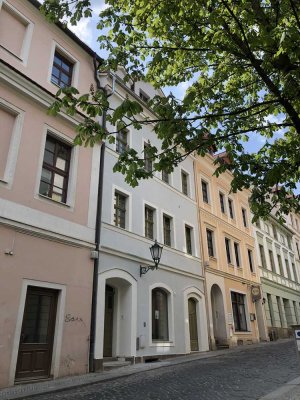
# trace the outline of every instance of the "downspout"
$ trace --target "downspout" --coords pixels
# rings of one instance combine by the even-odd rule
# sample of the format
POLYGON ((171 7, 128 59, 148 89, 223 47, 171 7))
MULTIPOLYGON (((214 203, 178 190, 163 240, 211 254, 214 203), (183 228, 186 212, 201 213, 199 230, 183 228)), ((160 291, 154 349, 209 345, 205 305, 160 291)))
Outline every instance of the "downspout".
MULTIPOLYGON (((99 262, 99 252, 100 248, 101 228, 102 210, 103 194, 103 184, 104 166, 105 146, 105 142, 102 140, 100 154, 99 177, 98 183, 97 202, 96 218, 95 229, 95 248, 98 254, 98 256, 94 261, 93 281, 92 296, 91 313, 90 336, 89 361, 89 372, 94 372, 98 369, 101 369, 101 366, 95 365, 95 346, 96 338, 97 300, 98 284, 99 262)), ((94 68, 94 75, 96 83, 97 89, 102 91, 107 94, 105 88, 102 88, 99 80, 98 73, 97 57, 95 52, 93 60, 94 68)), ((102 117, 102 126, 105 130, 106 126, 106 111, 104 109, 102 117)))

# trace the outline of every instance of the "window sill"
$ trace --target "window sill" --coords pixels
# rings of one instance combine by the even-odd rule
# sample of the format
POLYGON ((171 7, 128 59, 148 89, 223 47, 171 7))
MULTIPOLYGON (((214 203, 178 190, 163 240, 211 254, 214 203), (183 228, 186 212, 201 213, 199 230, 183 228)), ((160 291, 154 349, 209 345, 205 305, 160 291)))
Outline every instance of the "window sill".
POLYGON ((234 334, 238 334, 247 335, 252 334, 252 331, 234 331, 234 334))
POLYGON ((53 203, 59 205, 63 207, 69 208, 71 207, 70 205, 66 203, 60 202, 51 198, 41 194, 38 194, 38 197, 43 200, 48 201, 51 203, 53 203))
POLYGON ((175 346, 173 341, 161 341, 157 340, 156 342, 154 339, 150 345, 150 347, 173 347, 175 346))

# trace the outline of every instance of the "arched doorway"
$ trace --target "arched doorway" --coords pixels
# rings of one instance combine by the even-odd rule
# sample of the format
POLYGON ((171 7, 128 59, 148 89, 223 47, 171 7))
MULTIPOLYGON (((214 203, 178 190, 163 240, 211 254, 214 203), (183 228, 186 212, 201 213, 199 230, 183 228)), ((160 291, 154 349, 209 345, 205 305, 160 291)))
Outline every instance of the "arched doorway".
POLYGON ((197 318, 197 301, 193 298, 189 298, 188 301, 189 324, 190 341, 190 345, 191 351, 199 351, 198 337, 197 318))
POLYGON ((113 328, 114 322, 113 324, 114 316, 114 296, 115 292, 114 288, 108 285, 106 285, 105 294, 105 305, 104 328, 104 335, 103 352, 103 356, 106 357, 112 357, 113 341, 113 328))
POLYGON ((217 284, 214 284, 211 289, 211 305, 212 309, 213 329, 214 336, 216 345, 227 344, 227 336, 226 327, 225 314, 223 298, 222 292, 220 288, 217 284))

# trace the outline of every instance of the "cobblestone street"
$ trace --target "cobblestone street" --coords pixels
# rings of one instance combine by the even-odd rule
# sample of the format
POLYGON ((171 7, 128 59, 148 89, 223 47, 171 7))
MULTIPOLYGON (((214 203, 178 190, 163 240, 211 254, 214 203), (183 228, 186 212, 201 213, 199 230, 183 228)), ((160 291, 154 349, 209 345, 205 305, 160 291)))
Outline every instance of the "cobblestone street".
POLYGON ((137 399, 166 400, 171 399, 182 400, 207 400, 230 399, 251 400, 258 399, 282 385, 300 375, 300 367, 297 358, 293 341, 283 341, 257 348, 249 347, 242 351, 208 359, 204 359, 143 372, 127 377, 74 389, 32 397, 31 398, 42 400, 116 400, 137 399))

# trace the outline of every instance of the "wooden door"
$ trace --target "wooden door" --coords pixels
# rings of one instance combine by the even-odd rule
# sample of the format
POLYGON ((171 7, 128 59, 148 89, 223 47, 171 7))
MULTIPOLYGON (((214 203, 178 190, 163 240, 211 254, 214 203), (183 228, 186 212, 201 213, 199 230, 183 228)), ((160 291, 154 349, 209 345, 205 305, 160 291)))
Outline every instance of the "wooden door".
POLYGON ((189 322, 190 340, 191 351, 197 351, 199 350, 198 341, 197 318, 196 306, 196 302, 197 301, 192 298, 188 299, 189 322))
POLYGON ((21 333, 18 356, 16 371, 16 380, 28 380, 33 379, 48 378, 50 375, 55 325, 57 302, 57 291, 48 289, 33 287, 29 286, 27 292, 21 333))
POLYGON ((106 284, 105 299, 105 308, 104 331, 104 339, 103 356, 106 357, 112 357, 112 351, 113 329, 113 320, 114 298, 114 289, 106 284))

